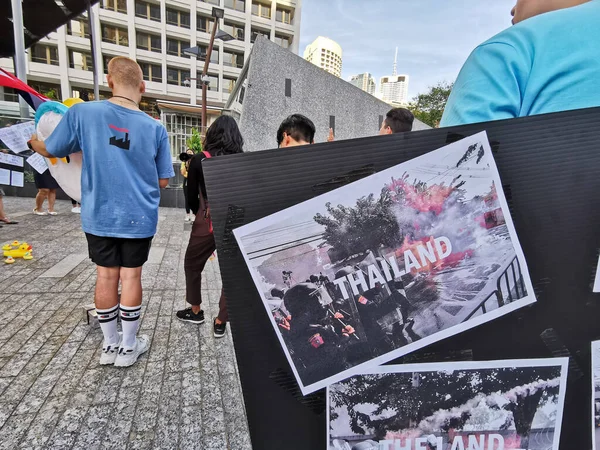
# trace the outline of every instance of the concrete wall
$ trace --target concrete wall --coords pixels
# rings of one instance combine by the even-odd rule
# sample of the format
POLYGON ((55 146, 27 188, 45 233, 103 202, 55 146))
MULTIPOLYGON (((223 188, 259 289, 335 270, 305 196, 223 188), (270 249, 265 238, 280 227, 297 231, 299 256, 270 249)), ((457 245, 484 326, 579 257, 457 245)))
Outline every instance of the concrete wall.
MULTIPOLYGON (((249 61, 247 84, 239 124, 245 140, 244 151, 257 151, 276 147, 276 131, 283 119, 294 113, 304 114, 314 122, 317 129, 315 142, 326 142, 331 116, 335 116, 335 130, 336 140, 349 139, 376 135, 380 126, 380 116, 384 116, 391 109, 389 105, 345 81, 330 74, 264 38, 260 38, 255 43, 249 61), (287 97, 285 91, 286 78, 291 80, 291 96, 287 97)), ((427 125, 415 120, 413 130, 428 129, 427 125)), ((244 81, 241 76, 238 85, 244 81)), ((229 101, 235 97, 235 90, 229 101)))

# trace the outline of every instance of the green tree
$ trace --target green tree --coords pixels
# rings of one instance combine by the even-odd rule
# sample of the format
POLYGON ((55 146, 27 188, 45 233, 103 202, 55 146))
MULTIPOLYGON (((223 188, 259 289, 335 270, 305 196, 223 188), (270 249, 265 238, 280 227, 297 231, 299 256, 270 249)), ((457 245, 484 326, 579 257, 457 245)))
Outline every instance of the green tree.
POLYGON ((318 214, 313 219, 319 224, 325 226, 324 238, 335 250, 336 255, 341 259, 356 254, 371 250, 375 253, 383 245, 392 247, 403 240, 398 222, 392 210, 393 201, 389 189, 383 189, 379 198, 376 200, 373 194, 358 199, 355 207, 347 207, 340 205, 333 207, 328 202, 326 206, 329 216, 318 214))
POLYGON ((41 94, 52 100, 57 101, 58 101, 58 95, 56 89, 52 88, 44 92, 41 94))
POLYGON ((421 94, 414 98, 412 103, 409 108, 417 119, 433 127, 438 127, 442 117, 446 103, 453 87, 453 83, 441 82, 436 85, 431 87, 427 93, 421 94))
POLYGON ((193 150, 195 152, 193 153, 198 153, 202 151, 202 139, 200 134, 197 129, 193 128, 192 129, 192 135, 187 139, 186 144, 188 148, 193 150))

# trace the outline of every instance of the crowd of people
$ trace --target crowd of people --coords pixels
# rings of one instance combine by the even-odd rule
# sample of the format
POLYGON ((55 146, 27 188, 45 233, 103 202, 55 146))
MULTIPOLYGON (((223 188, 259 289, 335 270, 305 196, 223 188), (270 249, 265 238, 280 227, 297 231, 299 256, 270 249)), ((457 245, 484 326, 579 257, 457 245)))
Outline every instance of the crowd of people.
MULTIPOLYGON (((147 336, 137 336, 142 298, 141 275, 157 225, 160 191, 174 174, 168 137, 164 126, 141 111, 139 103, 145 91, 142 71, 136 62, 125 57, 115 57, 108 64, 107 81, 113 95, 109 100, 77 104, 70 108, 52 135, 44 142, 32 137, 30 144, 35 151, 47 157, 64 157, 83 148, 85 154, 82 179, 82 227, 87 237, 90 257, 97 266, 95 303, 104 338, 101 364, 132 365, 151 345, 147 336), (130 145, 127 150, 114 145, 115 135, 125 128, 130 145), (117 315, 122 320, 122 332, 117 331, 117 315), (122 288, 120 298, 118 292, 119 282, 122 288)), ((501 33, 477 48, 464 65, 448 102, 441 124, 446 126, 524 116, 600 105, 600 92, 595 85, 600 69, 600 42, 599 38, 600 0, 518 0, 513 12, 515 26, 501 33)), ((243 152, 243 139, 234 118, 223 116, 217 119, 206 132, 203 152, 191 156, 180 168, 184 177, 188 220, 194 220, 185 259, 186 299, 190 307, 176 313, 179 319, 195 323, 204 323, 201 290, 201 271, 216 248, 202 171, 202 163, 205 159, 243 152)), ((314 143, 315 124, 305 116, 294 114, 283 121, 276 135, 278 147, 283 148, 314 143)), ((400 108, 389 111, 381 125, 380 134, 411 131, 414 118, 409 111, 400 108)), ((220 337, 226 333, 227 313, 225 296, 221 294, 219 315, 213 319, 214 335, 220 337)), ((43 214, 42 203, 47 197, 51 214, 54 198, 52 188, 44 187, 36 202, 36 211, 43 214)), ((0 190, 0 221, 8 223, 2 207, 0 190)), ((340 335, 353 335, 347 327, 340 335)), ((328 141, 334 140, 334 132, 330 130, 328 141)), ((295 309, 294 301, 290 300, 289 309, 295 309)))

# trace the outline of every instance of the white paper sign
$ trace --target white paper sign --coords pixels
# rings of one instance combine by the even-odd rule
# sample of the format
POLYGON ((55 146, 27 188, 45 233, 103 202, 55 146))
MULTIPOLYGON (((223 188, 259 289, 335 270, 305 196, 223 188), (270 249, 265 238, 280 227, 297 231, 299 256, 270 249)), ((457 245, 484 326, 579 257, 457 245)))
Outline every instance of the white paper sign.
POLYGON ((27 159, 27 163, 33 168, 40 174, 43 174, 47 169, 48 171, 48 166, 44 157, 37 153, 35 153, 28 158, 27 159))
POLYGON ((11 171, 6 169, 0 169, 0 185, 10 185, 11 171))
POLYGON ((24 176, 23 172, 21 172, 11 171, 11 185, 17 187, 23 187, 24 185, 24 176))
POLYGON ((0 128, 0 140, 11 150, 16 153, 19 153, 28 150, 27 142, 35 132, 35 125, 33 121, 27 122, 10 126, 11 127, 0 128))
POLYGON ((12 155, 0 152, 0 163, 8 164, 11 165, 19 167, 23 167, 24 165, 23 161, 23 157, 18 156, 16 155, 12 155))

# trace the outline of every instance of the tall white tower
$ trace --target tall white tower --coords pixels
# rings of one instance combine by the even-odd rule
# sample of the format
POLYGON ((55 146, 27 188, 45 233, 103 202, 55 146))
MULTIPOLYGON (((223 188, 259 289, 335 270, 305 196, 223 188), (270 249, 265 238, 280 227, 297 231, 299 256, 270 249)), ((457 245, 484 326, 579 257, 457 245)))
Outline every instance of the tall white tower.
POLYGON ((398 48, 396 47, 394 62, 391 76, 385 76, 380 79, 380 94, 383 101, 393 104, 405 105, 408 104, 408 92, 409 76, 405 74, 397 74, 397 58, 398 48))

